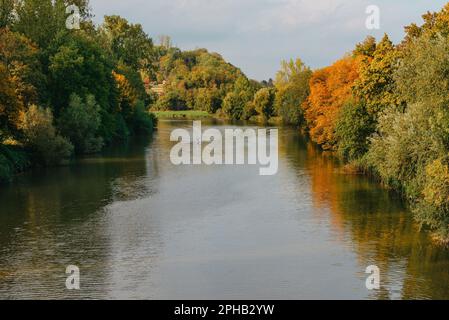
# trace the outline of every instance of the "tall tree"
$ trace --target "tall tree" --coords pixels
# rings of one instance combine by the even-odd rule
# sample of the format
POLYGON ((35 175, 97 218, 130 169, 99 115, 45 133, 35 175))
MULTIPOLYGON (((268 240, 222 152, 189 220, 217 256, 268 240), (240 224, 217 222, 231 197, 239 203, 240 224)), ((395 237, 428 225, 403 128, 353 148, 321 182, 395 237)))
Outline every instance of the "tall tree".
POLYGON ((352 57, 345 57, 329 67, 315 71, 310 81, 311 93, 305 105, 305 115, 312 140, 320 145, 325 149, 334 149, 336 145, 335 126, 341 109, 352 96, 352 87, 359 76, 358 72, 360 59, 352 57))
POLYGON ((355 82, 354 91, 356 97, 365 102, 367 111, 376 118, 379 112, 390 106, 399 106, 401 103, 395 89, 394 73, 397 67, 399 58, 399 53, 387 35, 385 34, 382 40, 376 45, 375 50, 372 54, 372 58, 368 56, 367 58, 363 60, 360 66, 360 78, 355 82))
POLYGON ((275 100, 275 110, 278 116, 282 118, 284 122, 296 125, 300 124, 303 119, 303 114, 301 106, 306 100, 310 92, 309 87, 309 82, 312 72, 309 67, 304 64, 301 59, 292 60, 288 61, 281 61, 281 69, 277 74, 275 82, 274 82, 277 92, 275 100))
POLYGON ((110 47, 117 60, 120 60, 137 70, 151 67, 153 48, 153 42, 143 30, 142 26, 139 24, 131 24, 124 18, 117 16, 106 16, 103 24, 101 27, 104 37, 105 36, 110 47))
POLYGON ((64 107, 68 105, 70 96, 75 93, 83 97, 93 94, 98 103, 104 111, 110 112, 115 105, 115 83, 112 74, 114 64, 94 39, 82 31, 75 33, 70 33, 57 37, 48 50, 50 54, 48 71, 50 99, 53 108, 55 116, 59 117, 59 111, 64 107))
POLYGON ((90 17, 89 6, 88 0, 17 0, 16 6, 17 19, 14 24, 14 29, 25 35, 42 48, 48 46, 55 37, 61 32, 68 32, 66 25, 66 21, 70 14, 75 13, 66 11, 69 5, 76 5, 80 15, 80 23, 90 17))
POLYGON ((424 22, 420 27, 415 22, 405 28, 406 35, 402 44, 403 47, 411 43, 416 39, 424 35, 432 36, 436 34, 441 34, 444 36, 449 36, 449 3, 447 3, 440 12, 431 12, 429 11, 425 14, 421 16, 424 22))

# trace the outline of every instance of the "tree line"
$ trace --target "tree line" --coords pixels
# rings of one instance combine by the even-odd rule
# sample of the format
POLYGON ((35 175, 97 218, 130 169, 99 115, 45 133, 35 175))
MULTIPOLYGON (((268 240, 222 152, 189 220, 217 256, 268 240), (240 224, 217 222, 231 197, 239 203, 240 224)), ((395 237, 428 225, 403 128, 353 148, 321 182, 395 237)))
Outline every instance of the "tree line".
POLYGON ((183 52, 177 48, 163 48, 162 56, 157 60, 156 77, 159 83, 165 82, 164 93, 159 97, 155 97, 150 109, 157 111, 172 110, 197 110, 206 111, 219 117, 235 120, 248 120, 267 121, 273 118, 278 118, 289 124, 301 124, 302 114, 298 104, 298 98, 301 102, 307 98, 309 91, 308 82, 312 73, 311 69, 305 66, 300 60, 286 62, 282 62, 282 69, 278 74, 276 80, 272 80, 259 82, 248 78, 240 69, 227 62, 218 53, 210 53, 205 49, 200 49, 183 52))
MULTIPOLYGON (((354 50, 330 66, 312 72, 304 67, 295 67, 293 62, 284 65, 275 82, 277 107, 280 112, 279 101, 288 100, 283 91, 284 87, 293 87, 308 81, 290 78, 296 71, 309 81, 302 90, 296 89, 295 103, 296 109, 290 113, 293 120, 304 128, 314 142, 324 149, 337 152, 350 170, 374 175, 386 186, 400 192, 409 202, 417 220, 423 227, 430 228, 438 241, 449 243, 449 9, 449 3, 439 12, 428 12, 423 15, 424 22, 421 26, 414 23, 405 27, 406 35, 400 43, 395 45, 386 34, 378 43, 372 36, 355 46, 354 50)), ((295 65, 303 66, 299 59, 295 65)))

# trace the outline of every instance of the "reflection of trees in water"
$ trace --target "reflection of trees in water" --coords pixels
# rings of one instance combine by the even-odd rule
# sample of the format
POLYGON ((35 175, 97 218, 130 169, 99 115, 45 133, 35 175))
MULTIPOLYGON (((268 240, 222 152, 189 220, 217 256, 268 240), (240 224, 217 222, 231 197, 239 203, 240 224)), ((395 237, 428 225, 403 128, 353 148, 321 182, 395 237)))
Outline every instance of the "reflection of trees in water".
MULTIPOLYGON (((0 297, 19 297, 25 295, 46 298, 80 294, 85 298, 105 297, 111 284, 128 286, 128 292, 133 292, 133 285, 142 281, 138 274, 150 276, 151 258, 157 256, 158 227, 152 219, 150 201, 142 199, 157 192, 158 178, 162 170, 170 170, 168 155, 172 145, 167 138, 175 123, 162 124, 152 148, 145 149, 138 143, 129 145, 123 149, 114 149, 101 156, 88 158, 73 166, 53 169, 23 176, 17 183, 0 191, 0 297), (68 293, 64 288, 65 267, 70 264, 80 264, 85 291, 68 293), (121 271, 131 270, 132 278, 124 280, 121 271), (129 267, 129 263, 136 263, 136 268, 129 267), (139 247, 138 257, 132 255, 139 247)), ((383 273, 383 290, 374 293, 376 298, 389 298, 393 297, 414 298, 424 297, 449 298, 449 252, 431 244, 427 235, 420 232, 400 199, 364 177, 342 174, 334 158, 326 156, 292 129, 282 129, 280 131, 280 157, 288 160, 288 165, 297 169, 298 181, 303 181, 305 170, 308 174, 316 214, 330 214, 330 220, 340 239, 353 246, 359 260, 361 278, 367 277, 362 273, 368 265, 377 264, 383 273)), ((144 278, 142 291, 149 278, 144 278)), ((191 127, 191 122, 185 122, 186 127, 191 127)))
POLYGON ((382 282, 384 286, 380 291, 374 293, 376 298, 449 298, 449 250, 433 245, 427 233, 421 232, 399 196, 382 188, 374 181, 366 177, 344 174, 341 170, 337 160, 332 156, 324 154, 315 146, 297 134, 281 134, 281 154, 286 155, 295 166, 305 168, 310 176, 314 208, 317 214, 330 213, 331 224, 342 239, 348 239, 357 254, 362 273, 367 266, 374 264, 380 267, 383 277, 382 282))
MULTIPOLYGON (((145 157, 146 153, 143 143, 148 144, 148 140, 116 147, 107 151, 102 155, 81 159, 71 166, 36 171, 19 177, 17 182, 0 190, 0 201, 2 205, 0 212, 0 297, 31 296, 38 298, 73 296, 78 293, 65 291, 65 267, 70 264, 78 264, 81 268, 84 283, 91 283, 92 297, 103 292, 102 285, 106 283, 107 257, 110 250, 108 236, 102 229, 102 208, 114 198, 115 187, 119 187, 116 181, 124 182, 129 186, 140 177, 152 174, 145 157)), ((134 190, 150 189, 150 185, 137 183, 134 190)), ((127 191, 132 194, 131 188, 127 191)))

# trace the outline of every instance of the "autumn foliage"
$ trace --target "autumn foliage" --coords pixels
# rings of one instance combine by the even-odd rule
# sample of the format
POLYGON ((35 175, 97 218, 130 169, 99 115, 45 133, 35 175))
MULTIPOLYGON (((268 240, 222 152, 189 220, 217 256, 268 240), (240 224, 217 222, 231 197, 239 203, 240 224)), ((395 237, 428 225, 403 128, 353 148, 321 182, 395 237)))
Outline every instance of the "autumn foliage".
POLYGON ((314 72, 310 81, 310 94, 308 99, 303 106, 305 110, 305 118, 307 122, 312 140, 320 145, 325 149, 333 149, 336 143, 335 134, 335 127, 339 112, 344 104, 352 97, 352 88, 359 75, 359 68, 361 57, 350 57, 348 56, 336 62, 331 66, 318 70, 314 72))

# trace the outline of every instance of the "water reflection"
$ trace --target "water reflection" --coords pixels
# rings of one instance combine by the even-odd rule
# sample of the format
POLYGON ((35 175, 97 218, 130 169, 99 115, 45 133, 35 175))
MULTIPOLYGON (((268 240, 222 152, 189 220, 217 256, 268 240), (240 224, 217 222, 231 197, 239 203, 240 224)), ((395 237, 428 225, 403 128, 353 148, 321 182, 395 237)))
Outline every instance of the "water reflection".
POLYGON ((283 144, 288 158, 298 166, 306 168, 310 176, 314 210, 316 215, 330 214, 332 228, 336 232, 335 239, 351 246, 357 254, 357 261, 361 269, 370 265, 378 265, 382 272, 382 290, 372 293, 369 297, 384 299, 449 299, 449 251, 431 244, 428 234, 420 231, 399 195, 379 187, 377 183, 365 177, 346 174, 342 172, 340 163, 334 158, 319 151, 314 145, 298 136, 288 134, 283 144))
POLYGON ((111 250, 109 234, 104 233, 106 211, 104 207, 113 201, 134 199, 151 193, 155 183, 143 183, 142 179, 157 179, 157 170, 153 167, 146 167, 145 158, 146 151, 143 144, 148 145, 148 139, 110 149, 104 155, 81 159, 72 166, 36 171, 19 177, 15 184, 2 190, 0 194, 1 209, 0 214, 0 298, 72 298, 76 297, 91 298, 102 297, 109 280, 108 254, 111 250), (74 264, 82 267, 85 292, 69 292, 65 290, 65 267, 74 264))
MULTIPOLYGON (((378 299, 449 298, 449 251, 433 245, 425 232, 420 232, 401 199, 365 177, 344 174, 337 160, 322 153, 292 128, 280 128, 280 164, 278 176, 270 177, 258 176, 258 167, 242 166, 172 166, 168 157, 173 144, 168 140, 171 130, 179 127, 190 128, 193 123, 186 121, 162 121, 153 139, 144 138, 123 146, 117 146, 102 155, 81 159, 73 166, 29 173, 19 177, 15 184, 0 189, 0 298, 127 298, 236 299, 367 298, 378 299), (71 264, 80 265, 82 278, 82 291, 65 291, 65 267, 71 264), (371 292, 365 289, 365 268, 372 264, 380 266, 382 274, 382 290, 371 292)), ((202 125, 223 128, 231 124, 210 120, 202 125)))

